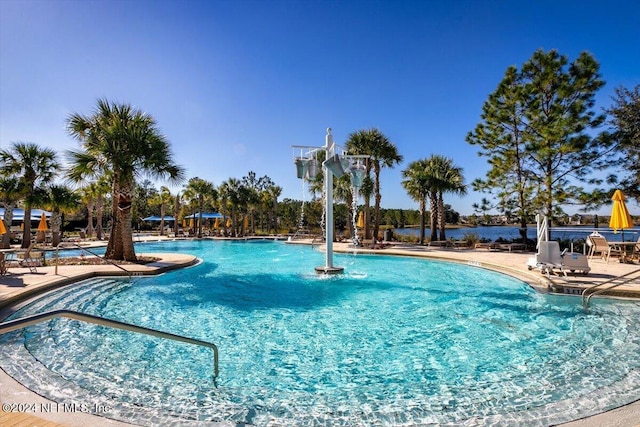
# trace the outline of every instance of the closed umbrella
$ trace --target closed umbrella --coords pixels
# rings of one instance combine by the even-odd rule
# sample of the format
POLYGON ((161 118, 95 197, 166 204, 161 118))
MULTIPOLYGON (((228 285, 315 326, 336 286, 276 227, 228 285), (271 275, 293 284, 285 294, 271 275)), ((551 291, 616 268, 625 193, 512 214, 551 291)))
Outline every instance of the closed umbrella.
POLYGON ((48 231, 48 227, 47 225, 45 213, 43 211, 37 230, 40 232, 44 232, 48 231))
POLYGON ((244 219, 243 227, 245 230, 248 229, 249 224, 249 220, 248 216, 245 216, 244 219))
POLYGON ((6 233, 6 227, 5 229, 4 221, 0 219, 0 235, 2 235, 6 233))
POLYGON ((633 227, 634 225, 631 217, 625 203, 625 196, 621 190, 616 190, 612 198, 613 204, 609 226, 613 229, 615 234, 618 230, 622 230, 622 239, 624 242, 624 229, 633 227))
POLYGON ((357 227, 360 228, 364 228, 364 213, 360 211, 357 222, 357 227))
POLYGON ((226 227, 228 227, 226 228, 231 227, 232 223, 231 218, 228 218, 226 222, 226 227))
POLYGON ((216 218, 214 224, 214 229, 218 229, 219 227, 219 218, 216 218))

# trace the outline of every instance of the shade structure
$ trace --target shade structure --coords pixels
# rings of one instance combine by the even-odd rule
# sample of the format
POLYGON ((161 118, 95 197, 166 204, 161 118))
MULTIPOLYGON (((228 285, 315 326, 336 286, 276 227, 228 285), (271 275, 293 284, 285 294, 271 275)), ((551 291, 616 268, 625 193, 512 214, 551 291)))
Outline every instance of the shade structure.
POLYGON ((216 218, 213 226, 214 229, 218 229, 219 227, 219 218, 216 218))
MULTIPOLYGON (((619 230, 623 230, 627 228, 632 228, 634 225, 625 203, 625 196, 621 190, 616 190, 612 198, 613 202, 612 211, 609 226, 616 232, 619 230)), ((623 235, 623 241, 624 239, 624 233, 623 235)))
MULTIPOLYGON (((31 221, 39 221, 43 212, 48 219, 51 215, 51 212, 38 209, 32 209, 30 217, 31 221)), ((24 209, 15 208, 12 210, 13 214, 12 220, 16 222, 20 221, 24 221, 24 209)), ((0 207, 0 217, 4 217, 4 212, 6 210, 2 207, 0 207)))
MULTIPOLYGON (((152 222, 159 222, 163 220, 163 217, 159 216, 150 216, 142 219, 145 221, 152 222)), ((164 217, 164 221, 174 221, 174 217, 165 215, 164 217)))
POLYGON ((359 214, 357 222, 357 227, 360 228, 364 228, 364 213, 361 211, 359 214))
MULTIPOLYGON (((203 212, 202 214, 202 218, 205 219, 223 218, 223 215, 219 213, 215 212, 203 212)), ((193 218, 199 219, 200 218, 200 214, 199 212, 192 215, 189 215, 184 218, 188 219, 193 218)))
POLYGON ((2 235, 6 233, 6 228, 2 219, 0 219, 0 235, 2 235))
POLYGON ((226 222, 226 227, 228 227, 226 228, 231 227, 232 223, 231 218, 228 218, 226 222))

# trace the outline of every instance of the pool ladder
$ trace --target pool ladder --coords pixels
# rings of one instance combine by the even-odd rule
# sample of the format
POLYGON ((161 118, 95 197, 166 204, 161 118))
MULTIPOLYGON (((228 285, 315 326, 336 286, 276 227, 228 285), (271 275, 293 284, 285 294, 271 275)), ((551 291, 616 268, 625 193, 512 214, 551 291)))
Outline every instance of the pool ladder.
POLYGON ((217 389, 217 378, 219 373, 218 364, 218 349, 215 344, 187 337, 135 325, 88 314, 67 310, 57 310, 39 314, 6 322, 0 324, 0 335, 53 319, 63 317, 95 324, 98 325, 152 336, 195 345, 211 348, 213 353, 213 379, 214 385, 217 389))

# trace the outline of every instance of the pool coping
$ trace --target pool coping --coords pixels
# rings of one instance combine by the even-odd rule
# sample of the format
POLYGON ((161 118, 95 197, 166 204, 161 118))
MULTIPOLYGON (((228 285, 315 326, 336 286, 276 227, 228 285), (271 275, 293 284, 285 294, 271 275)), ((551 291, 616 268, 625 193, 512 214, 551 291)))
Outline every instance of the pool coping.
MULTIPOLYGON (((384 249, 354 248, 347 244, 335 244, 334 251, 344 253, 356 253, 382 255, 397 255, 440 260, 478 267, 500 272, 522 280, 541 293, 557 293, 557 286, 564 286, 550 277, 533 273, 513 266, 469 259, 468 256, 478 251, 461 251, 457 249, 429 248, 410 246, 392 246, 384 249)), ((44 279, 33 285, 29 290, 22 289, 7 295, 0 295, 0 321, 11 314, 11 307, 22 301, 53 289, 93 277, 106 276, 127 276, 127 273, 112 265, 86 266, 64 266, 65 276, 55 274, 53 279, 44 279)), ((558 425, 568 427, 598 427, 604 425, 622 427, 639 427, 637 420, 640 419, 640 399, 627 405, 594 415, 558 425)), ((123 266, 135 275, 155 275, 196 264, 199 260, 194 255, 176 254, 162 254, 154 253, 146 255, 162 258, 158 261, 144 265, 131 264, 123 266)), ((27 404, 54 403, 25 387, 0 369, 0 402, 5 403, 20 403, 27 404)), ((135 425, 88 413, 38 413, 34 415, 42 419, 63 424, 70 427, 84 427, 88 425, 131 426, 135 425)), ((44 271, 46 276, 51 275, 55 266, 37 268, 44 271)), ((311 241, 297 241, 292 243, 319 246, 311 241)), ((27 274, 28 269, 24 272, 16 272, 16 275, 27 274)), ((0 278, 1 287, 4 278, 0 278)))

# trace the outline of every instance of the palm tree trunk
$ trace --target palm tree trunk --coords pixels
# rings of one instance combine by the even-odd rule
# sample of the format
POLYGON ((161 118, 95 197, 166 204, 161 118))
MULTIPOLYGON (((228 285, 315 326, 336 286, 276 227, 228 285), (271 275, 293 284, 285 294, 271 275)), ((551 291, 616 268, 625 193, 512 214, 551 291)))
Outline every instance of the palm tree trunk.
POLYGON ((420 245, 423 245, 425 240, 425 228, 426 222, 425 218, 426 214, 426 202, 425 198, 421 198, 420 203, 420 242, 419 240, 420 245))
POLYGON ((132 262, 135 262, 137 259, 135 254, 132 231, 132 210, 133 188, 133 179, 132 177, 125 182, 120 191, 119 214, 121 219, 120 224, 121 234, 120 232, 122 251, 122 259, 132 262))
POLYGON ((87 202, 87 219, 86 236, 88 237, 92 237, 94 232, 93 219, 93 215, 94 205, 93 200, 91 200, 87 202))
POLYGON ((278 234, 278 225, 277 221, 278 215, 278 205, 277 198, 274 198, 273 203, 273 217, 272 222, 273 224, 274 234, 278 234))
POLYGON ((443 196, 442 192, 438 192, 438 224, 440 232, 440 236, 439 240, 444 241, 446 240, 445 229, 445 213, 444 209, 443 196))
POLYGON ((438 213, 437 204, 437 197, 436 192, 430 190, 430 217, 431 241, 438 241, 437 234, 437 223, 436 221, 438 213))
POLYGON ((165 205, 163 201, 160 206, 160 214, 161 218, 160 223, 160 236, 163 236, 164 234, 164 223, 165 209, 165 205))
POLYGON ((52 242, 51 240, 52 247, 56 247, 59 245, 61 238, 61 232, 62 218, 59 212, 54 211, 53 211, 50 219, 52 234, 52 242))
POLYGON ((380 222, 380 204, 381 200, 380 185, 380 168, 379 163, 374 163, 374 175, 375 179, 374 184, 375 204, 374 211, 374 225, 372 237, 373 241, 374 246, 377 239, 378 239, 378 235, 380 222))
POLYGON ((117 259, 115 252, 116 244, 116 240, 121 237, 119 231, 118 198, 119 190, 117 185, 114 179, 114 184, 112 190, 112 222, 111 229, 106 251, 104 257, 107 259, 117 259))
POLYGON ((174 236, 177 237, 179 229, 178 218, 179 213, 180 209, 180 200, 179 195, 176 195, 175 199, 174 208, 174 236))
POLYGON ((102 225, 103 219, 103 211, 104 205, 103 200, 103 196, 99 195, 96 201, 96 228, 95 226, 96 237, 99 241, 103 239, 103 229, 102 225))
POLYGON ((31 203, 25 203, 24 215, 23 224, 24 224, 23 231, 22 248, 29 248, 31 241, 31 203))

